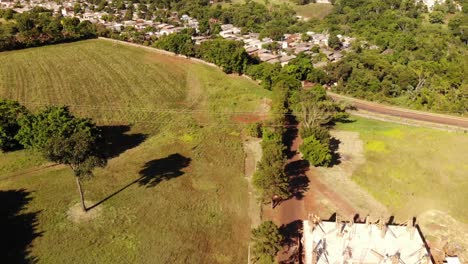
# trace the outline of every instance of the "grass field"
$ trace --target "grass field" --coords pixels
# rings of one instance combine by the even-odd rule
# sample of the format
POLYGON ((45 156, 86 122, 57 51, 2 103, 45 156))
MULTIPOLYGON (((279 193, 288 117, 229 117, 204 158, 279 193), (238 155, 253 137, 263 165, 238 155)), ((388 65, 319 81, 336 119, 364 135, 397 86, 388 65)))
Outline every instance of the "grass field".
MULTIPOLYGON (((316 3, 312 3, 305 5, 296 5, 293 1, 289 0, 270 0, 269 3, 272 4, 280 5, 284 4, 289 5, 296 11, 297 15, 301 16, 304 18, 313 18, 322 19, 332 12, 333 8, 333 5, 329 4, 316 3)), ((232 3, 244 3, 246 0, 233 0, 232 3)), ((252 0, 264 4, 265 4, 265 0, 252 0)))
POLYGON ((437 209, 449 213, 458 220, 468 223, 468 208, 465 204, 468 200, 468 158, 466 154, 468 147, 468 135, 460 132, 448 132, 434 129, 413 127, 378 121, 355 117, 355 122, 337 125, 339 129, 359 132, 365 148, 366 163, 357 169, 353 175, 353 179, 389 208, 398 217, 404 218, 413 216, 430 209, 437 209))
POLYGON ((95 171, 95 177, 83 183, 88 206, 102 202, 95 210, 100 212, 96 218, 87 222, 75 223, 69 220, 68 210, 79 201, 71 170, 64 168, 46 169, 20 174, 23 170, 34 169, 45 161, 32 152, 20 151, 0 155, 0 203, 7 201, 7 211, 15 213, 16 223, 6 221, 6 227, 19 243, 10 243, 12 238, 7 236, 0 237, 1 253, 14 249, 9 257, 13 263, 27 255, 43 263, 244 263, 247 259, 247 244, 249 239, 248 196, 247 184, 243 176, 244 156, 240 134, 241 126, 230 121, 232 111, 252 111, 268 93, 243 77, 227 76, 217 69, 185 59, 166 56, 140 49, 98 40, 91 40, 82 42, 0 53, 0 96, 18 100, 34 110, 48 104, 67 104, 77 115, 93 117, 102 127, 110 140, 109 148, 114 156, 105 168, 95 171), (20 228, 16 222, 30 227, 29 232, 17 232, 20 228))
POLYGON ((309 3, 311 4, 303 5, 297 5, 293 8, 296 10, 297 14, 305 18, 311 18, 322 19, 332 12, 333 8, 333 5, 329 4, 315 3, 309 3))

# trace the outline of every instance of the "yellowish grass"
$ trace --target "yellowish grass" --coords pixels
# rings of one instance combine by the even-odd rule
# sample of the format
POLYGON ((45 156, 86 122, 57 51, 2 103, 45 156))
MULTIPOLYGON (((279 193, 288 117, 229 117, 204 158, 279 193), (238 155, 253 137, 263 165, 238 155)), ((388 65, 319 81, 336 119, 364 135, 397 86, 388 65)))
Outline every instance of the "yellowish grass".
POLYGON ((358 168, 352 176, 354 180, 366 189, 375 197, 389 207, 391 211, 401 218, 411 217, 430 209, 435 209, 448 212, 456 218, 464 222, 468 222, 468 208, 465 203, 468 199, 468 182, 466 176, 468 172, 468 159, 466 153, 468 146, 468 135, 457 132, 449 132, 432 129, 407 126, 355 117, 356 123, 340 124, 337 128, 359 132, 361 138, 365 144, 366 163, 358 168))

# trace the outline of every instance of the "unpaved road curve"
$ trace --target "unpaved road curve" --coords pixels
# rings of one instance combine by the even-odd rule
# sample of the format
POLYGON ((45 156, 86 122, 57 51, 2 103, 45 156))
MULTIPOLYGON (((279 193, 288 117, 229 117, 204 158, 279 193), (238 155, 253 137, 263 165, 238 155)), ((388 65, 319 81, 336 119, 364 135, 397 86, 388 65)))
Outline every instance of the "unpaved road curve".
POLYGON ((438 114, 419 111, 412 110, 379 104, 341 95, 331 92, 327 91, 327 94, 335 100, 346 101, 350 102, 359 110, 364 110, 370 112, 397 117, 438 124, 457 127, 465 129, 468 129, 468 118, 438 114))

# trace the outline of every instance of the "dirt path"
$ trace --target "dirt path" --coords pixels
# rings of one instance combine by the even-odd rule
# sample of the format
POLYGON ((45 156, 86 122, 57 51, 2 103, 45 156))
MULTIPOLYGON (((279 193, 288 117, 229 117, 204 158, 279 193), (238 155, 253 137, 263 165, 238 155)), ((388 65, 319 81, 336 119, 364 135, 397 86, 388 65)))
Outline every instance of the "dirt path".
POLYGON ((347 101, 353 104, 358 110, 362 110, 374 113, 386 115, 394 117, 414 120, 432 123, 445 126, 451 126, 461 128, 465 130, 468 129, 468 118, 446 115, 424 112, 384 105, 357 99, 351 97, 345 96, 330 92, 326 93, 334 99, 334 100, 347 101))
POLYGON ((255 194, 255 190, 252 184, 252 178, 254 174, 256 169, 256 165, 260 160, 262 156, 261 140, 259 139, 248 137, 244 142, 245 164, 244 166, 245 176, 248 182, 249 188, 249 214, 251 221, 251 227, 254 228, 258 226, 261 222, 261 210, 260 205, 257 200, 255 194))
POLYGON ((308 185, 304 188, 300 187, 292 192, 296 192, 295 197, 282 202, 273 210, 269 210, 272 218, 278 225, 286 225, 298 220, 306 220, 309 213, 317 214, 324 211, 329 212, 331 211, 324 208, 325 204, 319 201, 326 199, 328 204, 332 204, 336 211, 347 216, 353 216, 356 212, 355 208, 341 195, 331 188, 324 182, 320 178, 320 171, 313 167, 304 166, 304 163, 298 149, 303 140, 297 135, 292 142, 290 150, 294 155, 288 160, 288 164, 286 169, 292 182, 297 182, 299 178, 308 180, 299 180, 299 186, 308 185))

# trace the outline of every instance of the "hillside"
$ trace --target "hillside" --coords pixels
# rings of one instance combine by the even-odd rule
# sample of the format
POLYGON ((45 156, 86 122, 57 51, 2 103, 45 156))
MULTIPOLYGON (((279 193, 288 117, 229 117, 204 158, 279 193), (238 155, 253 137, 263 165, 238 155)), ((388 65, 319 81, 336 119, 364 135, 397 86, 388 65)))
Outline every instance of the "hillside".
POLYGON ((12 244, 0 239, 0 244, 10 245, 2 249, 11 253, 12 262, 32 258, 44 263, 155 263, 241 263, 246 261, 250 227, 248 216, 248 189, 243 176, 244 158, 240 134, 241 126, 231 121, 231 113, 237 111, 252 111, 268 93, 244 77, 227 76, 218 69, 184 59, 162 55, 145 50, 98 40, 89 40, 75 43, 0 53, 0 97, 16 99, 34 110, 48 104, 68 104, 76 115, 93 117, 111 140, 109 148, 114 157, 104 169, 97 170, 94 178, 84 184, 88 205, 97 204, 95 219, 78 223, 71 221, 73 213, 70 209, 79 201, 70 169, 47 165, 37 154, 25 151, 18 151, 0 155, 0 195, 9 197, 8 205, 19 210, 22 223, 30 232, 18 232, 18 224, 6 222, 7 228, 19 242, 12 244))

